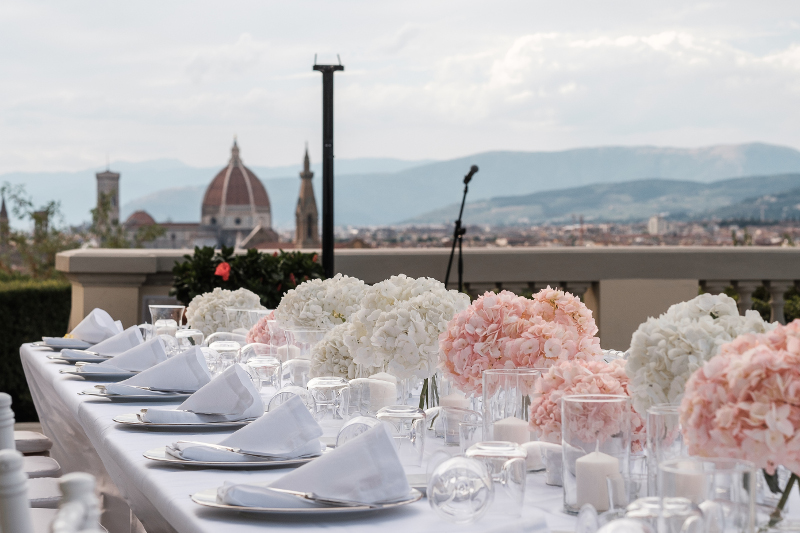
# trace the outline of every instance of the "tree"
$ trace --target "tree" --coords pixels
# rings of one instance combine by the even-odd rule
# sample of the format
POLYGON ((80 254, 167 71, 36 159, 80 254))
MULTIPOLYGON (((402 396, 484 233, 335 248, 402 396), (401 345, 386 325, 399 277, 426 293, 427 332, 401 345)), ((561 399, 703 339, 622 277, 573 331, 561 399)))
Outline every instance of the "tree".
POLYGON ((166 229, 158 224, 152 224, 139 227, 134 236, 132 242, 127 238, 125 228, 116 220, 109 220, 109 214, 112 208, 110 194, 101 193, 97 207, 91 209, 92 223, 90 231, 97 239, 99 245, 104 248, 142 248, 144 243, 153 241, 166 233, 166 229))

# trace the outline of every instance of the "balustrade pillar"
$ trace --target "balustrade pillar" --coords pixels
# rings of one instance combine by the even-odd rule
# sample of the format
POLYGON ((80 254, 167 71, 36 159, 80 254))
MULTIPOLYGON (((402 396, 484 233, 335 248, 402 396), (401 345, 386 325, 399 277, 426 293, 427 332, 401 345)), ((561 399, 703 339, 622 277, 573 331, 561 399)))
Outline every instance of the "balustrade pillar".
POLYGON ((726 288, 732 284, 729 280, 705 280, 701 282, 702 289, 707 293, 715 295, 724 293, 726 288))
POLYGON ((770 295, 771 318, 769 319, 773 322, 777 321, 781 324, 785 324, 784 308, 785 302, 784 297, 784 293, 794 286, 794 281, 788 280, 769 280, 764 283, 770 295))
POLYGON ((584 301, 584 297, 588 289, 592 286, 592 282, 566 282, 564 285, 564 290, 578 297, 582 301, 584 301))
POLYGON ((747 311, 751 309, 753 304, 752 295, 757 289, 763 285, 763 281, 749 280, 738 280, 734 282, 734 286, 738 292, 739 298, 737 305, 740 314, 744 315, 747 311))

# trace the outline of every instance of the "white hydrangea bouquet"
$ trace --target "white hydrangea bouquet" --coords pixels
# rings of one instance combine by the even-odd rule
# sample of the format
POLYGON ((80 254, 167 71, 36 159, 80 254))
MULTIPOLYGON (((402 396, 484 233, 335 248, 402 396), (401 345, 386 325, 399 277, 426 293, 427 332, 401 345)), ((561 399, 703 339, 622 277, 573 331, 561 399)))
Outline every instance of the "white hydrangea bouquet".
POLYGON ((664 403, 675 404, 681 402, 686 383, 693 372, 718 353, 720 346, 745 333, 763 333, 774 329, 776 325, 765 322, 757 311, 750 310, 740 317, 735 300, 724 294, 715 295, 703 294, 691 300, 671 306, 666 313, 642 323, 633 335, 626 366, 626 372, 630 379, 629 391, 632 397, 635 410, 643 416, 653 404, 664 403))
POLYGON ((212 291, 198 295, 193 298, 186 309, 186 315, 187 323, 193 328, 202 331, 205 336, 221 331, 227 331, 226 327, 227 321, 226 308, 251 309, 265 309, 260 303, 260 297, 253 292, 243 288, 234 291, 218 288, 212 291))
POLYGON ((367 288, 364 282, 356 278, 338 274, 334 277, 325 280, 315 279, 303 282, 294 289, 289 290, 283 297, 275 312, 275 319, 285 328, 330 328, 343 323, 359 308, 359 304, 367 288))

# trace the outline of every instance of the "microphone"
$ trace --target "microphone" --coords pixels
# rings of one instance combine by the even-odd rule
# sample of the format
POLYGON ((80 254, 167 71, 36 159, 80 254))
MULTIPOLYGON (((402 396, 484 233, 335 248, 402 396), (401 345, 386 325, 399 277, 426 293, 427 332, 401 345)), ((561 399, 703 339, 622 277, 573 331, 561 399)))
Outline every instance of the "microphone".
POLYGON ((474 174, 478 172, 479 168, 475 165, 472 165, 468 173, 464 178, 464 184, 467 185, 471 180, 474 174))

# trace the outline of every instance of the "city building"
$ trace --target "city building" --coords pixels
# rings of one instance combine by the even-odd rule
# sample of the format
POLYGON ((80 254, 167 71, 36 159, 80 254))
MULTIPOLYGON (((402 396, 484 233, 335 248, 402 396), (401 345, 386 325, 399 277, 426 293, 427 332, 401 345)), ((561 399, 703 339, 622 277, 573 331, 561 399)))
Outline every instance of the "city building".
POLYGON ((97 185, 97 207, 98 213, 104 216, 96 222, 101 226, 109 223, 114 224, 119 223, 119 185, 120 173, 112 172, 107 168, 105 171, 96 173, 97 185), (108 212, 103 214, 103 202, 108 201, 108 212))
POLYGON ((665 218, 660 215, 656 215, 651 217, 648 221, 647 228, 648 234, 653 235, 664 235, 670 231, 670 224, 665 218))

